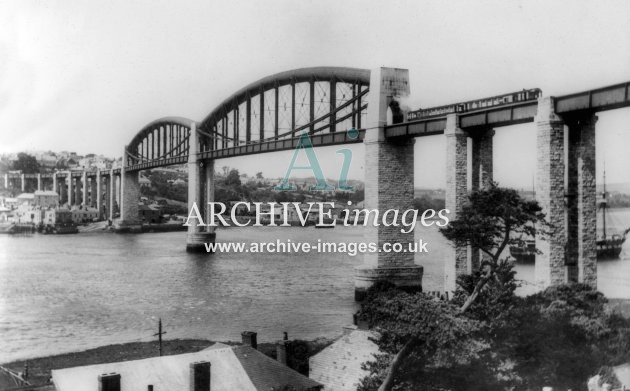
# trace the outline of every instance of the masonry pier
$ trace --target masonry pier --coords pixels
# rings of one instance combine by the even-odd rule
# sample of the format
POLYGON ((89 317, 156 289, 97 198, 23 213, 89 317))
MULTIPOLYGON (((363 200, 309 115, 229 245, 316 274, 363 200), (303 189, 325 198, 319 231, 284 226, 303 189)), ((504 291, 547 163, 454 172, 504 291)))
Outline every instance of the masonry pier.
POLYGON ((539 235, 536 239, 536 245, 543 253, 536 256, 535 275, 537 284, 542 288, 567 282, 581 282, 597 287, 596 272, 597 265, 596 248, 596 220, 595 125, 597 118, 592 112, 584 111, 561 116, 556 113, 554 98, 546 97, 540 99, 535 120, 537 132, 537 161, 536 196, 551 226, 551 234, 545 236, 539 235), (566 166, 565 155, 568 157, 566 166))
MULTIPOLYGON (((375 209, 382 213, 389 209, 403 211, 413 208, 414 190, 414 139, 392 140, 385 139, 384 133, 389 105, 395 99, 409 95, 408 71, 404 69, 382 68, 371 71, 370 86, 371 86, 368 104, 370 108, 367 115, 366 132, 364 140, 365 150, 365 208, 369 210, 375 209)), ((414 264, 414 254, 410 252, 382 252, 372 253, 366 252, 363 256, 363 264, 355 269, 355 300, 362 301, 367 289, 379 280, 387 281, 403 288, 421 290, 423 267, 414 264)), ((399 227, 380 224, 375 227, 371 220, 366 223, 364 238, 367 243, 378 243, 379 248, 385 243, 401 243, 405 248, 414 241, 414 233, 403 234, 399 227)))
POLYGON ((120 217, 114 224, 115 229, 120 232, 141 232, 142 227, 138 215, 139 209, 138 202, 140 194, 139 175, 139 171, 127 171, 128 157, 126 146, 123 151, 123 163, 120 172, 120 217))
MULTIPOLYGON (((190 130, 189 139, 188 172, 188 211, 192 210, 193 203, 197 205, 202 216, 208 221, 209 212, 208 207, 208 202, 214 201, 214 160, 207 160, 203 161, 198 157, 199 151, 199 139, 197 134, 196 123, 192 122, 190 130)), ((186 245, 187 252, 206 252, 205 243, 214 243, 216 236, 214 231, 214 227, 209 227, 199 226, 196 220, 188 226, 186 245)))
MULTIPOLYGON (((67 171, 52 173, 52 189, 59 192, 61 204, 94 206, 113 222, 118 209, 121 217, 113 225, 122 230, 140 230, 138 215, 139 171, 160 167, 188 164, 189 208, 196 204, 202 216, 209 217, 208 202, 214 200, 214 166, 215 160, 295 149, 306 131, 314 148, 363 142, 365 149, 365 208, 383 213, 390 209, 401 211, 413 208, 414 190, 414 143, 417 138, 444 134, 446 167, 446 205, 451 220, 457 219, 470 191, 488 186, 493 180, 493 136, 499 127, 531 123, 537 139, 535 188, 536 197, 552 228, 550 235, 542 235, 543 228, 538 226, 535 282, 540 289, 568 282, 581 282, 597 287, 595 127, 598 112, 630 107, 630 81, 552 98, 543 96, 540 89, 534 88, 443 106, 423 108, 405 114, 400 105, 409 94, 408 70, 382 67, 374 70, 342 67, 312 67, 290 70, 266 77, 241 89, 225 100, 200 122, 180 117, 166 117, 154 120, 139 130, 124 149, 122 168, 87 173, 67 171), (309 98, 298 104, 297 95, 309 98), (391 109, 391 123, 386 122, 391 109)), ((359 300, 376 281, 385 280, 407 289, 421 289, 424 268, 414 263, 414 253, 368 252, 363 255, 363 264, 355 269, 355 296, 359 300)), ((450 247, 444 259, 444 287, 447 292, 455 290, 457 277, 476 271, 485 257, 478 248, 450 247)), ((398 227, 366 222, 365 241, 381 246, 385 243, 401 244, 403 248, 414 241, 414 233, 403 234, 398 227)), ((4 188, 22 189, 44 189, 51 174, 39 175, 10 172, 4 176, 4 188)), ((188 226, 186 245, 187 251, 205 251, 204 244, 216 240, 213 227, 188 226)))

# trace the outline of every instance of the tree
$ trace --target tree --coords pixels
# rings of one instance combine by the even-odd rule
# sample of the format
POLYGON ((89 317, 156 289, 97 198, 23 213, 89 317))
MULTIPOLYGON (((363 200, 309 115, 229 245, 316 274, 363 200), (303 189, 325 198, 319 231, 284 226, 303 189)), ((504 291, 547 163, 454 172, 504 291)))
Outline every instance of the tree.
MULTIPOLYGON (((499 279, 507 283, 483 291, 472 306, 464 313, 456 299, 449 302, 432 299, 420 293, 409 294, 384 283, 368 290, 368 299, 362 306, 360 316, 381 332, 381 338, 376 341, 383 353, 363 367, 371 374, 362 380, 359 389, 363 391, 378 389, 394 373, 388 389, 405 390, 427 389, 436 390, 540 389, 545 386, 561 389, 583 389, 588 378, 597 374, 605 375, 607 367, 630 361, 630 320, 609 309, 605 296, 588 285, 575 283, 550 287, 539 293, 526 297, 518 297, 513 293, 514 275, 510 262, 507 267, 496 271, 499 279)), ((614 383, 609 373, 605 378, 614 383)))
POLYGON ((39 172, 40 168, 39 164, 34 156, 25 153, 19 152, 16 160, 13 164, 12 170, 19 170, 26 174, 31 174, 39 172))
POLYGON ((68 169, 68 165, 66 159, 62 158, 56 161, 55 168, 59 170, 64 170, 68 169))
POLYGON ((259 179, 263 179, 263 173, 261 172, 257 172, 256 174, 256 178, 259 179))
POLYGON ((505 314, 506 321, 494 328, 496 351, 511 358, 523 388, 538 389, 545 386, 563 389, 584 389, 588 377, 595 375, 604 367, 617 365, 627 362, 630 357, 630 321, 607 307, 607 299, 592 287, 584 284, 575 283, 550 287, 542 292, 523 298, 518 298, 505 314))
POLYGON ((462 316, 461 309, 454 303, 429 297, 422 293, 408 293, 385 283, 379 283, 370 289, 358 316, 381 334, 377 342, 382 353, 374 361, 364 366, 371 374, 361 381, 359 390, 391 390, 395 385, 397 390, 432 389, 475 389, 473 382, 479 382, 487 385, 487 379, 492 376, 491 366, 493 362, 484 357, 489 345, 480 332, 481 326, 477 320, 462 316))
POLYGON ((228 186, 240 186, 241 184, 240 175, 238 170, 236 169, 231 169, 228 174, 225 180, 225 184, 228 186))
POLYGON ((536 200, 524 200, 516 190, 498 187, 496 183, 492 183, 486 188, 471 192, 456 220, 451 221, 446 227, 441 229, 441 233, 456 246, 464 246, 469 245, 480 250, 489 256, 494 266, 497 264, 503 251, 507 246, 524 244, 524 237, 530 237, 547 234, 549 226, 545 222, 545 216, 536 200))
POLYGON ((543 236, 548 234, 549 225, 545 220, 545 216, 536 200, 526 200, 521 197, 516 190, 498 187, 493 181, 488 187, 471 192, 456 220, 451 221, 447 227, 441 229, 441 233, 456 246, 470 246, 474 249, 479 249, 487 256, 485 262, 481 265, 486 268, 485 277, 478 280, 472 288, 464 305, 464 310, 470 306, 490 279, 496 279, 496 274, 491 271, 498 269, 501 255, 508 245, 524 246, 524 237, 543 236))
MULTIPOLYGON (((463 286, 456 295, 456 300, 441 309, 446 312, 445 319, 434 320, 442 323, 446 329, 438 334, 453 337, 453 333, 459 330, 463 337, 468 338, 471 345, 462 345, 459 350, 469 348, 467 355, 472 357, 481 352, 473 349, 481 345, 481 340, 470 339, 475 333, 465 333, 454 320, 461 317, 485 291, 492 291, 485 297, 513 297, 513 284, 504 285, 504 282, 513 281, 514 277, 510 264, 500 261, 501 252, 509 245, 523 243, 522 235, 533 236, 536 232, 536 225, 545 226, 544 214, 536 201, 523 200, 515 190, 498 187, 496 183, 491 183, 488 187, 471 192, 456 220, 452 220, 447 227, 441 229, 442 234, 456 246, 469 245, 480 250, 490 258, 483 263, 483 268, 477 271, 469 278, 458 281, 463 286)), ((442 348, 431 347, 432 343, 455 347, 456 341, 449 339, 436 340, 426 331, 431 329, 433 319, 415 320, 406 315, 399 319, 399 313, 405 314, 410 306, 424 305, 426 308, 415 309, 431 312, 423 296, 416 296, 401 303, 397 300, 389 299, 379 304, 387 306, 386 312, 379 315, 380 310, 371 303, 365 304, 362 308, 361 315, 372 320, 374 325, 386 333, 394 333, 406 341, 404 344, 396 343, 392 345, 397 351, 386 370, 379 390, 391 390, 396 382, 405 382, 404 361, 410 357, 420 362, 418 367, 423 368, 428 364, 427 358, 442 348), (401 327, 407 327, 408 331, 401 334, 401 327)), ((378 296, 371 299, 379 302, 378 296)), ((391 348, 384 342, 385 349, 391 348)))

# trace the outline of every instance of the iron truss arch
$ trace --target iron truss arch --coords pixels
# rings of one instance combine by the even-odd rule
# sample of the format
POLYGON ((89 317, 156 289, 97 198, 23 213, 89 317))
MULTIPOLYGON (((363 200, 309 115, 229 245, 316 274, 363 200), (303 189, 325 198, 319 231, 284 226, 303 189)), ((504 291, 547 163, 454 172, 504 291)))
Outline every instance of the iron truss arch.
POLYGON ((367 94, 369 90, 370 71, 366 69, 339 67, 312 67, 283 72, 263 78, 242 88, 226 99, 209 114, 199 125, 202 157, 211 158, 233 156, 250 153, 256 153, 290 148, 295 143, 289 142, 305 130, 311 135, 322 136, 330 132, 330 144, 320 137, 325 145, 350 141, 340 134, 351 128, 360 129, 365 119, 367 106, 367 94))
POLYGON ((364 132, 361 128, 367 114, 367 95, 369 91, 370 71, 366 69, 339 67, 313 67, 288 71, 265 77, 239 90, 226 99, 199 123, 183 117, 165 117, 149 123, 138 132, 126 148, 126 170, 133 171, 188 162, 190 131, 194 124, 199 138, 199 158, 210 159, 291 149, 297 145, 300 134, 306 130, 311 137, 313 145, 335 145, 362 141, 364 132), (359 132, 347 132, 356 128, 359 132))
POLYGON ((154 121, 146 125, 140 130, 126 147, 126 162, 125 166, 127 170, 138 170, 170 165, 187 163, 188 159, 190 131, 193 125, 197 126, 197 123, 193 120, 181 117, 165 117, 154 121))

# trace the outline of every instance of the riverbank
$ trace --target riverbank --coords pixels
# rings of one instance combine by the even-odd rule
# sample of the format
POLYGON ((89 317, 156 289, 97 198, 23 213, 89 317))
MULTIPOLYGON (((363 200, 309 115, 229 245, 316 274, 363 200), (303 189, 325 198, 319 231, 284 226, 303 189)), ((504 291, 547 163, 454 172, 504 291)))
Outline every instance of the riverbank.
MULTIPOLYGON (((0 365, 15 372, 23 372, 26 364, 28 364, 28 381, 34 386, 47 385, 51 377, 51 370, 72 367, 142 359, 158 356, 158 344, 155 340, 150 342, 137 342, 109 345, 83 351, 15 361, 0 365)), ((172 355, 197 352, 215 344, 217 342, 203 339, 176 339, 174 340, 165 340, 162 345, 163 355, 172 355)), ((308 348, 309 357, 332 343, 333 339, 320 338, 312 341, 304 341, 308 348)), ((258 350, 275 359, 276 353, 274 343, 259 343, 258 350)), ((0 371, 0 391, 16 386, 14 382, 5 374, 0 371)), ((221 342, 230 345, 238 345, 238 342, 221 342)))

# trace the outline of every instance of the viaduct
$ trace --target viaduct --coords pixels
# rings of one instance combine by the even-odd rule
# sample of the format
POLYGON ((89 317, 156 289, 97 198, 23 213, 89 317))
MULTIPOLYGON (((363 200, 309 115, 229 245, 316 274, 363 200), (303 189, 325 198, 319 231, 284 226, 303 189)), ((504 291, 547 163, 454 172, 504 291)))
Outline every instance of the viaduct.
MULTIPOLYGON (((124 148, 122 167, 104 171, 84 172, 63 172, 35 176, 40 189, 44 180, 52 180, 52 188, 71 203, 91 204, 112 214, 114 201, 119 199, 120 217, 116 222, 117 228, 133 230, 138 227, 139 172, 146 169, 177 164, 188 164, 189 208, 195 201, 199 207, 214 199, 214 168, 216 159, 294 149, 298 144, 300 134, 308 132, 314 147, 361 142, 365 147, 365 208, 379 210, 412 208, 414 192, 414 144, 417 138, 442 134, 446 139, 446 206, 454 220, 460 212, 468 191, 467 182, 471 178, 473 188, 484 186, 493 178, 493 135, 503 126, 533 122, 537 140, 536 197, 549 221, 556 228, 549 238, 537 238, 537 246, 543 253, 536 256, 535 279, 540 288, 575 280, 597 286, 596 244, 596 210, 595 131, 598 112, 630 106, 630 82, 558 97, 542 96, 531 99, 488 98, 479 100, 461 110, 435 110, 426 116, 388 116, 392 103, 410 94, 408 70, 391 68, 365 69, 330 67, 318 67, 288 71, 264 78, 241 89, 225 100, 200 122, 178 117, 168 117, 153 121, 140 130, 124 148), (359 129, 359 137, 349 137, 346 129, 359 129), (468 163, 468 140, 472 142, 471 169, 468 163), (87 188, 95 197, 87 199, 87 188)), ((415 263, 413 253, 364 253, 363 264, 355 270, 355 288, 358 298, 375 281, 384 279, 405 287, 421 287, 423 268, 415 263)), ((444 261, 447 291, 454 290, 456 277, 479 266, 479 254, 466 247, 456 247, 444 261)), ((397 227, 367 225, 364 233, 366 242, 413 242, 413 234, 402 234, 397 227)), ((205 251, 203 243, 215 240, 214 228, 190 226, 187 235, 187 251, 205 251)), ((29 175, 18 178, 5 177, 5 181, 20 179, 22 188, 29 175)))

